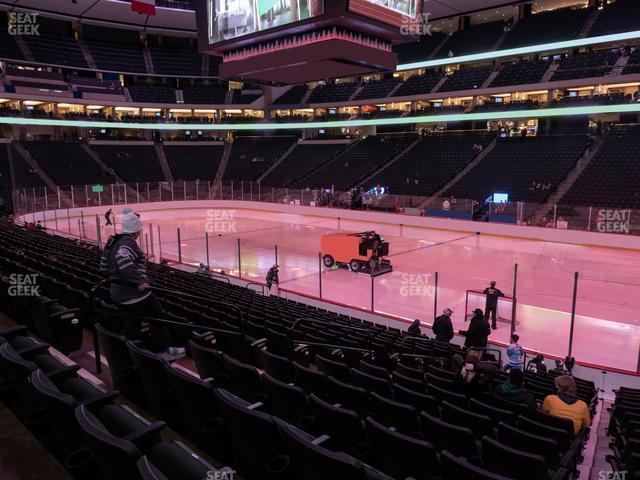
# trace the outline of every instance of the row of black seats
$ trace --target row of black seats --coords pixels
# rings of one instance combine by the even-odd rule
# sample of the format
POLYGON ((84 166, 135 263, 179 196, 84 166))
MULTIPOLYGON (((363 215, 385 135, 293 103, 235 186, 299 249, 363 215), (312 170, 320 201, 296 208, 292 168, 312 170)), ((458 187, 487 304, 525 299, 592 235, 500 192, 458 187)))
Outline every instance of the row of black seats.
POLYGON ((4 402, 64 465, 75 478, 128 479, 187 479, 200 480, 217 470, 180 442, 162 441, 160 434, 164 427, 164 422, 150 422, 128 406, 114 403, 120 392, 106 390, 79 375, 80 367, 72 362, 67 362, 48 353, 49 345, 29 336, 25 327, 18 327, 0 332, 0 391, 4 402))
POLYGON ((609 409, 611 414, 608 432, 613 441, 610 445, 614 453, 606 457, 616 475, 622 476, 625 471, 624 477, 636 479, 640 478, 640 389, 621 387, 616 393, 615 401, 609 409))
MULTIPOLYGON (((566 478, 567 470, 560 461, 570 467, 572 454, 567 452, 564 459, 558 457, 559 445, 553 440, 547 440, 503 422, 497 426, 501 439, 497 439, 490 418, 470 412, 446 402, 442 404, 442 420, 434 398, 431 412, 418 415, 415 409, 361 388, 359 392, 370 398, 371 413, 349 409, 357 406, 352 402, 354 387, 294 363, 296 382, 308 389, 275 378, 214 349, 190 341, 189 348, 196 362, 200 378, 150 352, 145 352, 118 335, 98 327, 101 342, 110 365, 115 384, 121 383, 124 372, 136 371, 143 391, 142 396, 150 410, 218 458, 229 460, 239 473, 250 478, 324 478, 331 474, 344 478, 387 478, 378 469, 395 478, 434 478, 453 470, 466 469, 468 474, 482 470, 468 461, 484 464, 486 478, 501 478, 500 474, 515 478, 566 478), (523 435, 535 444, 536 453, 514 449, 503 444, 523 435), (473 418, 485 420, 484 429, 464 427, 458 425, 473 418), (409 425, 406 409, 411 411, 414 425, 409 425), (329 390, 316 385, 320 380, 329 390)), ((270 354, 258 345, 254 345, 256 353, 270 354)))

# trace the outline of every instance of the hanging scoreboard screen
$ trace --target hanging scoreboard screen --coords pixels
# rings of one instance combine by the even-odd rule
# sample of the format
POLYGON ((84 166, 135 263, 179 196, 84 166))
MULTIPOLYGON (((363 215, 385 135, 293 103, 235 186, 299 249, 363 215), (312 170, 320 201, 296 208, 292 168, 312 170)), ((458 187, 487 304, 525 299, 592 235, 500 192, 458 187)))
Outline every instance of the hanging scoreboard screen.
POLYGON ((417 0, 349 0, 349 10, 355 13, 369 17, 395 26, 400 27, 418 18, 421 13, 421 8, 422 2, 417 0))
POLYGON ((208 39, 210 45, 235 39, 247 35, 291 24, 324 14, 324 0, 208 0, 207 5, 208 27, 208 39))

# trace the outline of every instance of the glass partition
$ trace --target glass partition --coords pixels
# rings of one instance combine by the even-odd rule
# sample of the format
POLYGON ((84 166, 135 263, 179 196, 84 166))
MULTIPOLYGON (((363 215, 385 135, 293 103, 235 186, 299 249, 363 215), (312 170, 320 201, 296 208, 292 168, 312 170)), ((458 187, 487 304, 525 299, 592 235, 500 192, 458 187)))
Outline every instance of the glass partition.
POLYGON ((301 189, 267 186, 254 182, 171 181, 167 182, 30 188, 13 192, 14 206, 21 221, 41 222, 46 229, 103 245, 107 238, 118 230, 122 207, 139 203, 196 200, 237 200, 334 209, 336 214, 315 217, 310 209, 294 215, 267 210, 267 215, 248 209, 238 209, 215 203, 145 212, 145 229, 138 242, 150 260, 198 266, 201 262, 218 272, 262 285, 271 266, 278 263, 282 295, 292 292, 409 321, 420 318, 428 335, 434 315, 440 315, 444 308, 452 308, 454 330, 467 330, 474 309, 487 310, 484 290, 493 279, 505 295, 498 303, 495 328, 489 340, 507 345, 513 329, 520 337, 520 343, 528 350, 563 360, 570 353, 580 362, 638 372, 640 352, 640 325, 636 315, 640 308, 640 267, 635 250, 616 249, 527 239, 527 232, 516 238, 403 225, 406 215, 469 220, 556 229, 638 236, 640 225, 640 211, 596 206, 572 206, 515 202, 482 204, 463 198, 364 194, 361 209, 391 214, 382 222, 341 219, 340 210, 354 207, 352 193, 310 188, 301 189), (374 229, 389 241, 392 272, 376 276, 349 268, 348 263, 328 265, 320 255, 322 235, 338 232, 360 232, 374 229), (104 215, 110 207, 115 214, 114 224, 107 227, 104 215))

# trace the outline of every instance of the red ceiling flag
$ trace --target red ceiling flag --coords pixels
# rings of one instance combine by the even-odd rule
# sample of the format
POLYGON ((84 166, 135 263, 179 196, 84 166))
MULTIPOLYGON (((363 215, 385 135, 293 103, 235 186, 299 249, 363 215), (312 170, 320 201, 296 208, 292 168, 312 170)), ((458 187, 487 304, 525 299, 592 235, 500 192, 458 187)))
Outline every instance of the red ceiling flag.
POLYGON ((155 0, 131 0, 132 11, 138 12, 143 14, 152 15, 156 15, 155 0))

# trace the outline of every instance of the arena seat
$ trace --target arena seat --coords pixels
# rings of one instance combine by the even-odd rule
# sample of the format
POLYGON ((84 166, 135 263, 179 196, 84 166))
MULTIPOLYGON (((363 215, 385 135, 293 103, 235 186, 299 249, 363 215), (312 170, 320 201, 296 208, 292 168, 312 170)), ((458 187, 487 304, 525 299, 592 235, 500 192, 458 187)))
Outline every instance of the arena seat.
POLYGON ((619 0, 605 5, 589 32, 589 36, 595 36, 634 30, 640 22, 640 2, 637 0, 619 0))
POLYGON ((127 347, 138 372, 143 390, 145 399, 145 404, 149 411, 157 418, 161 418, 166 419, 167 423, 174 429, 178 431, 185 431, 185 422, 180 410, 175 409, 177 400, 176 393, 171 386, 165 367, 166 361, 162 356, 144 349, 139 346, 140 345, 129 340, 127 347))
POLYGON ((415 437, 409 436, 381 424, 369 416, 365 421, 365 425, 371 449, 372 465, 394 478, 414 478, 418 480, 428 480, 440 477, 439 464, 435 449, 431 443, 415 437))
POLYGON ((467 427, 462 427, 443 421, 424 412, 421 412, 419 418, 422 426, 423 438, 433 444, 438 451, 449 451, 459 456, 470 459, 479 457, 479 452, 471 429, 467 427))
POLYGON ((493 71, 493 67, 462 67, 449 76, 443 85, 438 90, 438 92, 449 92, 461 90, 471 90, 480 88, 489 77, 493 71))
POLYGON ((526 16, 518 21, 508 34, 500 49, 513 48, 535 44, 549 43, 577 38, 593 10, 589 8, 560 8, 549 11, 541 11, 526 16))
POLYGON ((406 435, 415 436, 420 436, 420 426, 418 420, 418 412, 412 405, 400 403, 385 397, 373 391, 370 397, 372 415, 375 420, 380 422, 384 425, 406 435))
POLYGON ((283 439, 276 419, 270 415, 259 411, 260 404, 251 404, 222 389, 216 389, 214 392, 225 422, 228 425, 234 457, 233 464, 241 475, 251 478, 266 478, 273 479, 286 478, 291 464, 286 452, 283 439))
POLYGON ((614 66, 620 54, 618 51, 605 51, 586 53, 568 56, 564 57, 560 62, 559 66, 551 78, 551 81, 596 77, 603 77, 610 73, 614 66))
POLYGON ((458 56, 491 50, 498 40, 504 34, 504 23, 500 21, 496 21, 467 26, 466 28, 455 31, 438 51, 435 56, 442 59, 452 52, 454 56, 458 56))
POLYGON ((299 387, 285 383, 272 377, 266 373, 262 374, 263 385, 266 395, 265 403, 268 410, 271 414, 290 423, 292 425, 306 431, 310 430, 313 423, 306 395, 303 390, 299 387))
POLYGON ((340 452, 334 452, 322 447, 320 440, 297 429, 287 424, 280 425, 286 450, 291 458, 291 471, 298 478, 303 478, 311 480, 320 480, 328 478, 347 478, 356 480, 377 479, 381 480, 387 477, 363 464, 354 458, 340 452))
POLYGON ((190 146, 165 144, 164 149, 169 166, 175 180, 194 181, 192 180, 212 181, 216 176, 220 162, 224 152, 224 145, 208 145, 195 142, 190 146))
POLYGON ((215 379, 209 378, 202 379, 170 364, 165 362, 168 381, 176 396, 181 415, 185 421, 185 435, 190 439, 200 448, 209 453, 219 460, 225 462, 231 462, 231 450, 229 444, 229 435, 214 396, 214 390, 218 385, 215 379))
POLYGON ((38 369, 31 373, 30 380, 40 400, 42 406, 46 412, 56 440, 63 447, 66 465, 77 467, 81 464, 90 460, 90 454, 86 448, 74 413, 75 408, 80 404, 87 405, 95 408, 113 401, 119 395, 117 391, 107 391, 79 377, 70 377, 54 383, 42 370, 38 369))
POLYGON ((245 137, 241 136, 236 138, 233 144, 229 162, 224 174, 224 180, 238 182, 243 181, 247 182, 256 180, 298 140, 294 137, 289 136, 259 137, 245 137))
POLYGON ((464 458, 458 456, 447 451, 442 451, 440 462, 444 480, 457 480, 461 478, 473 478, 479 480, 513 480, 515 479, 491 472, 475 465, 464 458))
POLYGON ((482 452, 483 466, 491 471, 507 476, 524 480, 538 480, 548 478, 552 478, 552 474, 548 473, 544 457, 534 454, 518 450, 502 444, 493 439, 486 436, 482 438, 482 452))

